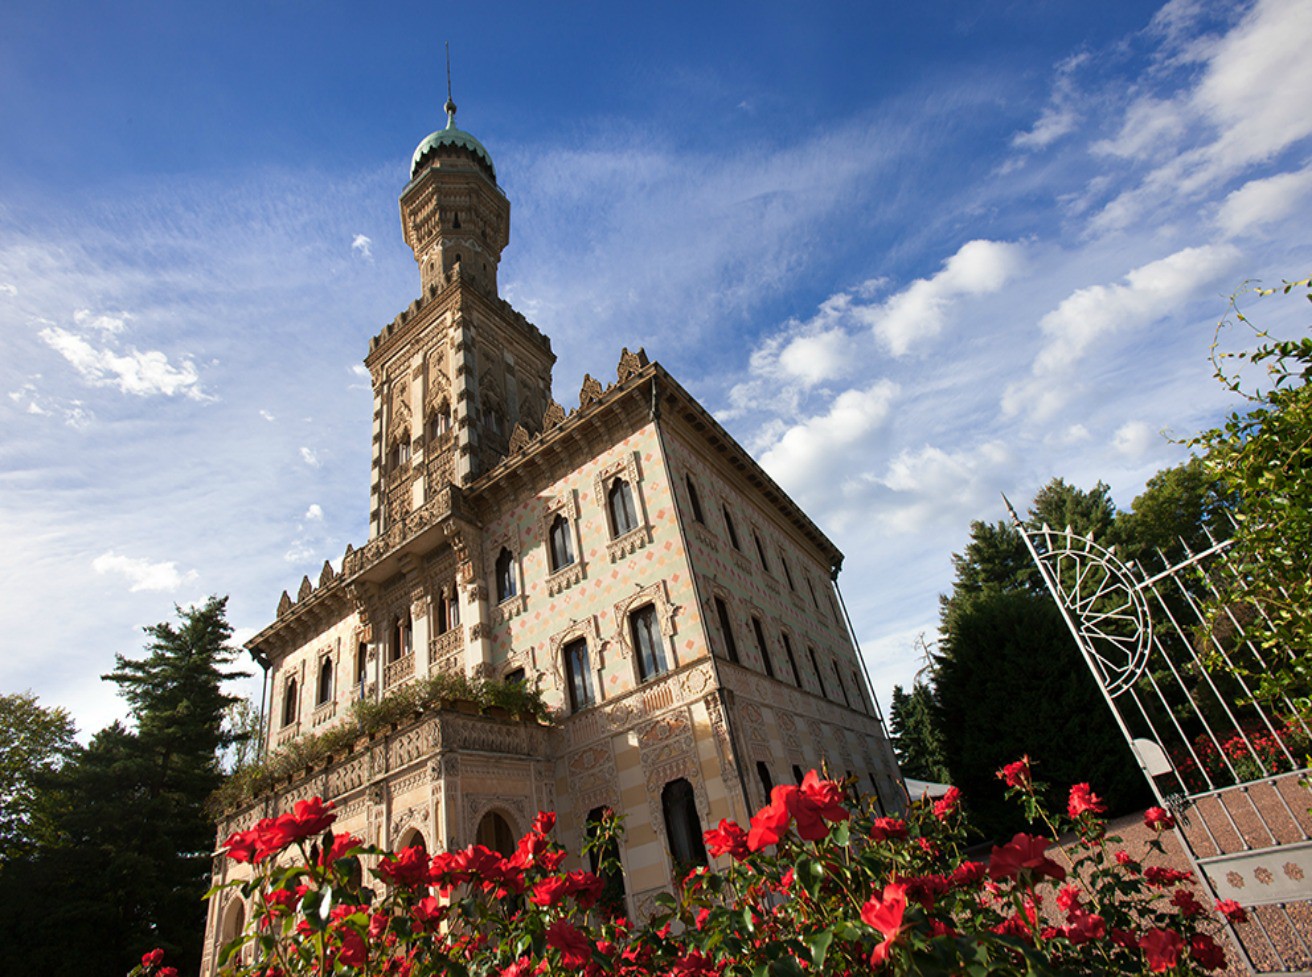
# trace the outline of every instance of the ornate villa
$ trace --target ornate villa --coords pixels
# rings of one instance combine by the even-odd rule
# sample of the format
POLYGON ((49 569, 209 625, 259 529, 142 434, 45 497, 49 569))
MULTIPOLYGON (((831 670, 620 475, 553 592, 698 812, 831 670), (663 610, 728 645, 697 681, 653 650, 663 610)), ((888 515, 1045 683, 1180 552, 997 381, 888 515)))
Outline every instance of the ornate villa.
MULTIPOLYGON (((630 911, 641 917, 681 866, 707 859, 700 833, 728 817, 745 824, 773 787, 824 763, 834 775, 852 774, 889 809, 902 805, 901 777, 836 590, 841 552, 701 405, 642 351, 621 351, 613 383, 584 376, 576 409, 553 400, 551 341, 498 295, 498 263, 509 240, 510 207, 486 147, 455 125, 455 105, 447 101, 447 125, 419 143, 400 200, 403 233, 420 268, 421 296, 370 340, 365 361, 372 377, 373 407, 369 540, 278 603, 276 619, 246 644, 267 671, 267 750, 343 722, 357 699, 378 699, 438 672, 536 685, 556 714, 553 723, 451 709, 426 712, 278 785, 276 792, 224 817, 218 838, 316 793, 337 803, 339 829, 384 846, 453 850, 478 842, 505 851, 541 809, 558 811, 557 837, 577 855, 591 819, 607 806, 625 815, 623 887, 630 911)), ((243 925, 247 912, 236 894, 210 904, 205 972, 213 972, 216 949, 243 925)), ((215 883, 244 867, 217 858, 215 883)))

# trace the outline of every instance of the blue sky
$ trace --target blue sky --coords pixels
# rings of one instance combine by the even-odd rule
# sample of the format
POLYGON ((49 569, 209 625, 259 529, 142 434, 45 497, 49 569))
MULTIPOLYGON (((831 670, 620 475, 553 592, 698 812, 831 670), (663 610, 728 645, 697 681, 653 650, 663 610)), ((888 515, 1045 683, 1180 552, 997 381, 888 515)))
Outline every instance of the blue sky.
MULTIPOLYGON (((1303 0, 1089 4, 1017 3, 679 4, 405 4, 40 4, 10 10, 0 42, 0 565, 5 581, 0 692, 31 689, 93 731, 123 712, 99 675, 142 647, 140 628, 209 593, 227 593, 240 638, 268 624, 280 593, 366 537, 370 395, 360 365, 368 338, 418 294, 418 273, 400 235, 397 202, 413 147, 443 120, 442 41, 451 40, 460 123, 488 145, 512 205, 512 240, 502 263, 502 292, 554 339, 557 399, 574 404, 583 372, 611 376, 620 347, 643 345, 705 403, 847 552, 842 586, 881 699, 917 670, 916 634, 933 639, 938 603, 973 518, 1001 518, 1000 491, 1019 501, 1057 474, 1086 487, 1102 478, 1126 507, 1154 471, 1185 457, 1171 440, 1206 426, 1233 403, 1210 377, 1207 349, 1230 294, 1249 278, 1272 284, 1312 272, 1312 58, 1312 5, 1303 0)), ((1268 300, 1251 310, 1278 330, 1300 329, 1297 307, 1268 300)))

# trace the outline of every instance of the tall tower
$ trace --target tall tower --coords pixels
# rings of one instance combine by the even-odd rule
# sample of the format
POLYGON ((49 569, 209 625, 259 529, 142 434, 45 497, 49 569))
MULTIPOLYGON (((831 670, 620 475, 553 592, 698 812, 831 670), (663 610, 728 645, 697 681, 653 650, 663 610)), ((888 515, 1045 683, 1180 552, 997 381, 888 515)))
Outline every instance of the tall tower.
POLYGON ((447 99, 447 125, 425 137, 413 154, 409 182, 399 197, 403 234, 420 268, 421 297, 372 340, 366 361, 374 386, 373 469, 371 481, 371 539, 403 524, 406 516, 437 496, 446 485, 467 486, 506 456, 519 427, 525 436, 539 432, 551 395, 551 372, 555 358, 548 339, 498 295, 497 275, 501 253, 509 241, 510 204, 498 184, 492 156, 478 139, 455 125, 456 105, 447 99))

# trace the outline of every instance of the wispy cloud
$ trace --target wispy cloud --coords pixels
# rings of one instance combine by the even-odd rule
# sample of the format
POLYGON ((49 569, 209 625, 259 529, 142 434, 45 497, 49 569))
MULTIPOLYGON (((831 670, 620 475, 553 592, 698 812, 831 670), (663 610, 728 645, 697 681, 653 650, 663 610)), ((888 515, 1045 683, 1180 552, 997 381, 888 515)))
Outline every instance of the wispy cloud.
POLYGON ((373 258, 373 241, 366 235, 357 233, 353 238, 351 243, 351 247, 354 252, 362 258, 372 262, 373 258))

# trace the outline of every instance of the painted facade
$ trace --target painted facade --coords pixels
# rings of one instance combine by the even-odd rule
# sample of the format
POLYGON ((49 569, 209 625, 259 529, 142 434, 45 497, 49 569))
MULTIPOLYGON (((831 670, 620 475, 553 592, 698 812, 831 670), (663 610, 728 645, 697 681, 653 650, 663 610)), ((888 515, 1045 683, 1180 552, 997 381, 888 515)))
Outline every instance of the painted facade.
MULTIPOLYGON (((448 125, 422 142, 401 201, 403 229, 421 270, 422 296, 370 341, 367 360, 374 388, 370 539, 278 602, 277 618, 246 645, 268 671, 267 745, 271 751, 341 722, 360 698, 378 699, 439 671, 534 683, 555 712, 551 724, 445 710, 424 714, 280 785, 276 793, 223 817, 218 838, 316 793, 337 803, 339 829, 392 848, 422 841, 432 851, 517 839, 540 808, 557 810, 559 839, 578 853, 590 812, 607 806, 625 814, 624 885, 631 912, 642 916, 687 860, 699 858, 700 831, 727 817, 745 823, 775 785, 823 764, 896 809, 904 796, 895 760, 836 594, 840 552, 704 409, 645 353, 622 350, 613 384, 584 377, 577 407, 567 412, 552 397, 550 341, 496 294, 496 266, 509 237, 509 208, 485 148, 454 125, 454 106, 448 103, 448 125)), ((235 896, 209 908, 206 972, 214 970, 214 952, 246 916, 235 896)), ((218 857, 215 882, 242 869, 218 857)))

